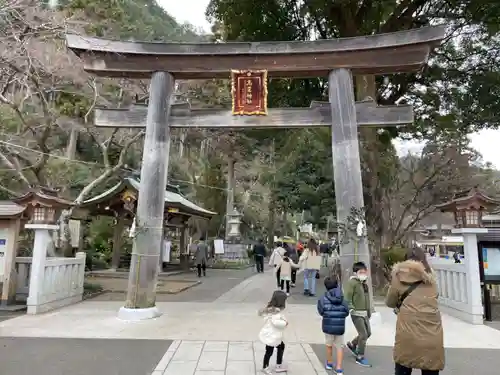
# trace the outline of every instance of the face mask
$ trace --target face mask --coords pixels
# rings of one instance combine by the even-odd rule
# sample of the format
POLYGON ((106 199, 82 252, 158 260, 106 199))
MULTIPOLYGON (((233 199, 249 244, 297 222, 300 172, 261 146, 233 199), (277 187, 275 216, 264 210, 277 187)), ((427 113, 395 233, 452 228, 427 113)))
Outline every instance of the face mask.
POLYGON ((369 276, 365 274, 361 274, 357 276, 360 281, 366 281, 368 277, 369 276))

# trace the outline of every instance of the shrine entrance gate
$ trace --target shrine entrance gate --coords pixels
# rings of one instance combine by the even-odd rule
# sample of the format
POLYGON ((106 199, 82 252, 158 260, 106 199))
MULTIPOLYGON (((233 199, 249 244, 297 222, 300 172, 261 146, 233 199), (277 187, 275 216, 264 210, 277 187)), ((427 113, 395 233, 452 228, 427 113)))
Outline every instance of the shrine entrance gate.
MULTIPOLYGON (((338 222, 345 222, 352 208, 358 209, 364 207, 359 152, 358 127, 385 127, 411 124, 414 118, 411 106, 396 106, 378 107, 374 98, 355 103, 353 75, 383 75, 418 71, 427 61, 431 50, 443 40, 445 29, 443 25, 400 32, 360 37, 300 42, 204 43, 155 43, 115 41, 70 34, 66 35, 68 48, 80 57, 87 72, 104 77, 151 79, 148 106, 123 109, 102 109, 96 111, 96 125, 104 127, 146 127, 136 221, 137 232, 134 242, 126 305, 120 311, 119 316, 125 319, 144 319, 160 315, 155 306, 155 292, 162 237, 162 227, 164 208, 164 194, 167 176, 171 128, 277 128, 331 126, 334 178, 338 222), (267 77, 272 78, 295 78, 328 77, 329 102, 312 102, 310 108, 285 108, 267 109, 267 77), (187 104, 172 104, 175 80, 229 78, 232 71, 233 79, 233 111, 193 109, 187 104)), ((354 244, 350 242, 341 246, 342 273, 352 266, 355 255, 354 244)), ((366 237, 358 243, 357 258, 370 265, 370 256, 366 237)))

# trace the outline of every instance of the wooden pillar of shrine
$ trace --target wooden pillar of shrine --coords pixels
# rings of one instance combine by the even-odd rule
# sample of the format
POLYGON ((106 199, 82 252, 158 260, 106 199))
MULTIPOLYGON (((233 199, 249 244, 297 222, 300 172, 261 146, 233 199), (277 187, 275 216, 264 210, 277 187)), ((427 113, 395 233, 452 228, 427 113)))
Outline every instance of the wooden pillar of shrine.
POLYGON ((163 240, 164 201, 168 167, 170 140, 170 129, 168 123, 171 99, 174 89, 175 81, 173 76, 166 72, 154 72, 151 78, 147 119, 140 180, 141 182, 139 191, 136 215, 136 234, 134 238, 128 286, 126 303, 119 313, 120 319, 135 320, 147 319, 161 314, 155 306, 159 259, 163 240))
MULTIPOLYGON (((359 149, 358 131, 353 82, 353 78, 350 70, 342 68, 331 71, 329 75, 329 100, 331 109, 332 127, 332 151, 337 219, 338 223, 346 223, 352 208, 359 209, 364 207, 363 190, 359 149)), ((342 274, 342 280, 346 281, 351 272, 353 263, 357 260, 364 262, 368 267, 370 263, 370 257, 367 238, 361 236, 358 240, 352 239, 340 243, 340 258, 342 274)), ((373 297, 372 284, 370 278, 368 282, 371 299, 373 297)))

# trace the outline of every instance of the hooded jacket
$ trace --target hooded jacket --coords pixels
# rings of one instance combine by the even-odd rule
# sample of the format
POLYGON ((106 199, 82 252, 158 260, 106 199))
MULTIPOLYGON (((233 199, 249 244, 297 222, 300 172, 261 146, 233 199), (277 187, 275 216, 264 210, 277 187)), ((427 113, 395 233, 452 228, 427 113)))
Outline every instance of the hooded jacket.
POLYGON ((264 317, 264 325, 259 333, 259 339, 264 345, 269 346, 275 347, 279 345, 283 340, 285 330, 288 324, 286 319, 281 310, 276 308, 270 307, 272 308, 266 308, 258 311, 258 315, 264 317))
POLYGON ((345 322, 346 318, 349 314, 349 308, 343 298, 341 288, 335 288, 330 290, 329 290, 318 300, 317 307, 318 312, 322 317, 322 327, 323 333, 338 336, 345 334, 345 322))
POLYGON ((396 333, 394 349, 394 362, 409 368, 428 370, 443 370, 445 363, 444 343, 441 316, 438 306, 438 294, 436 282, 432 273, 426 272, 424 265, 420 262, 409 260, 398 264, 393 267, 391 284, 386 297, 386 303, 388 307, 395 308, 404 292, 414 283, 421 282, 403 301, 397 316, 396 333))

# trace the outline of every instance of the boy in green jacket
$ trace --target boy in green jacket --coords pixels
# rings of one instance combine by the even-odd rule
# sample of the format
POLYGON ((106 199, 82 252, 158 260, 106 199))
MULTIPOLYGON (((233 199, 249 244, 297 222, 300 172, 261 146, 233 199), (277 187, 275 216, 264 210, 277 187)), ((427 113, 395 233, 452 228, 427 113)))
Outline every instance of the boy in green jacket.
POLYGON ((368 269, 364 262, 356 262, 353 266, 353 272, 355 275, 346 283, 344 293, 344 298, 349 307, 351 318, 358 334, 352 341, 345 344, 356 358, 356 363, 365 367, 371 367, 365 356, 365 350, 367 341, 371 334, 371 329, 369 320, 371 315, 371 310, 368 286, 365 284, 368 277, 368 269))

